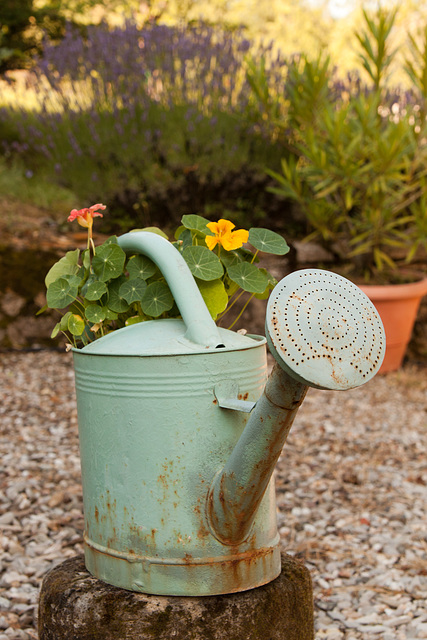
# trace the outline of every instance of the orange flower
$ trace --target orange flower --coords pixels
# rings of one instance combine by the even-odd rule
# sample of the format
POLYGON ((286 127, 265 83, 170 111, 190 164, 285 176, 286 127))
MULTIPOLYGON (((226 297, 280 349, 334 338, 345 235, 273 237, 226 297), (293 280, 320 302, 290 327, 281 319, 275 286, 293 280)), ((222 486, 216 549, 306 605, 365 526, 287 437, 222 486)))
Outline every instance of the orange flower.
POLYGON ((95 204, 88 208, 84 208, 79 210, 73 209, 70 213, 68 220, 70 222, 74 221, 76 218, 79 225, 85 228, 91 229, 93 224, 93 217, 103 217, 102 213, 97 212, 98 209, 106 210, 106 206, 102 204, 95 204))
POLYGON ((249 232, 243 229, 234 231, 231 230, 236 227, 233 223, 225 219, 221 219, 217 222, 211 222, 206 225, 214 234, 213 236, 206 236, 205 239, 207 245, 210 250, 213 250, 217 244, 223 247, 227 252, 241 247, 244 243, 248 241, 249 232))

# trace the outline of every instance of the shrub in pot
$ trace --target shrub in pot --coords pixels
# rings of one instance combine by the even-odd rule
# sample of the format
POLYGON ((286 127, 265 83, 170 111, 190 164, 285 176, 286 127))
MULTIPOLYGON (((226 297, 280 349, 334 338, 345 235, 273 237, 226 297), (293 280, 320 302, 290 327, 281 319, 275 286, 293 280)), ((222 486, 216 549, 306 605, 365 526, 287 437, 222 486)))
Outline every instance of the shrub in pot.
MULTIPOLYGON (((388 301, 392 293, 391 284, 398 284, 405 298, 412 301, 411 319, 413 324, 421 295, 427 293, 426 261, 427 233, 426 195, 427 137, 426 115, 427 95, 427 27, 421 45, 412 36, 410 40, 410 56, 405 63, 405 69, 415 88, 414 92, 398 99, 387 86, 386 80, 396 53, 391 49, 390 38, 396 14, 380 9, 372 19, 364 12, 365 26, 356 34, 360 47, 360 61, 371 82, 363 86, 358 75, 350 76, 348 84, 338 84, 328 59, 310 60, 304 56, 295 60, 289 69, 287 86, 289 107, 279 126, 290 131, 288 157, 282 159, 282 173, 270 172, 278 184, 274 191, 295 202, 306 219, 309 239, 317 238, 335 257, 341 271, 363 287, 368 295, 377 294, 372 285, 388 285, 380 295, 388 301), (404 283, 416 280, 422 280, 409 294, 404 289, 404 283)), ((390 351, 381 371, 395 369, 400 365, 403 355, 393 355, 392 362, 387 362, 390 351)), ((395 351, 388 319, 383 316, 389 348, 395 351)), ((409 341, 412 326, 406 332, 403 342, 409 341)), ((403 311, 399 310, 392 315, 401 319, 403 311)), ((378 305, 380 313, 384 312, 383 305, 378 305)))

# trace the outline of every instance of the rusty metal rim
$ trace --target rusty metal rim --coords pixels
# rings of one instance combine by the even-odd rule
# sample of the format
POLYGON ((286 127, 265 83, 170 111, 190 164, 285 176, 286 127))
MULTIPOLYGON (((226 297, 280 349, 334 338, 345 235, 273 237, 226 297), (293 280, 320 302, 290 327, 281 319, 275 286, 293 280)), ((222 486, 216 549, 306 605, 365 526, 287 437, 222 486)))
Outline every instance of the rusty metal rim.
MULTIPOLYGON (((193 557, 179 558, 170 558, 142 556, 135 554, 130 554, 106 547, 90 540, 84 532, 84 543, 88 548, 105 555, 114 557, 125 560, 131 563, 135 563, 142 562, 151 564, 170 565, 179 565, 186 566, 194 564, 201 565, 210 565, 214 563, 234 563, 251 558, 254 554, 254 549, 240 553, 234 553, 231 555, 225 555, 210 557, 197 558, 193 557)), ((257 549, 255 556, 260 557, 269 555, 279 546, 280 538, 279 534, 277 533, 271 546, 257 549)))
MULTIPOLYGON (((213 349, 211 348, 200 348, 200 350, 191 351, 184 353, 158 354, 154 353, 140 354, 125 354, 125 355, 117 353, 101 352, 94 353, 84 350, 84 348, 78 348, 72 347, 70 351, 76 354, 88 357, 103 357, 126 358, 167 358, 181 356, 189 356, 221 354, 238 351, 246 351, 254 348, 258 348, 267 342, 265 337, 261 335, 246 333, 246 337, 251 338, 255 343, 251 345, 238 345, 234 347, 226 347, 213 349)), ((230 333, 235 333, 231 331, 230 333)))

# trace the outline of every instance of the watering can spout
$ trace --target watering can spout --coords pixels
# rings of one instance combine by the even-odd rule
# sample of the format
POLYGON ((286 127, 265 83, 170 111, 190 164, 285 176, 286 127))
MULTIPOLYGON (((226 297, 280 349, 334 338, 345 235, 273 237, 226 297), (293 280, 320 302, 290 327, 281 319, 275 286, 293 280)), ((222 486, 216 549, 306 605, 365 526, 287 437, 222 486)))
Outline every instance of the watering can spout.
POLYGON ((217 475, 212 484, 208 500, 208 518, 215 537, 225 544, 239 544, 247 538, 259 507, 296 414, 305 396, 308 387, 296 381, 292 381, 286 373, 276 364, 268 380, 263 393, 251 415, 245 429, 221 473, 217 475))
POLYGON ((213 535, 224 544, 239 545, 248 538, 259 506, 266 490, 294 419, 309 387, 332 390, 344 390, 360 386, 373 377, 381 366, 385 350, 385 340, 383 326, 376 310, 365 294, 351 282, 333 273, 317 270, 302 270, 294 273, 280 281, 271 294, 267 308, 266 335, 270 350, 276 361, 266 386, 228 460, 223 468, 214 478, 208 495, 207 515, 213 535))

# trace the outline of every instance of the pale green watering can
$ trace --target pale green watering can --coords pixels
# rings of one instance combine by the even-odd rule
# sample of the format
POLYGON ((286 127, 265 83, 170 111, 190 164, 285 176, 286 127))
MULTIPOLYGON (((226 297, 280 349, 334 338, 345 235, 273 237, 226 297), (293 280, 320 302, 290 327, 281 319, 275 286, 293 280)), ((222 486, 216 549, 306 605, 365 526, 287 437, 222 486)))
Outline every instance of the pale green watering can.
POLYGON ((362 385, 376 374, 384 357, 385 339, 381 322, 373 305, 358 287, 336 274, 318 270, 297 271, 280 281, 271 294, 267 309, 266 329, 268 345, 277 362, 267 383, 266 339, 260 336, 242 335, 216 327, 181 254, 166 240, 152 233, 136 232, 118 238, 125 252, 145 254, 159 266, 169 285, 183 318, 149 321, 120 329, 74 352, 85 519, 85 561, 89 572, 106 582, 129 590, 162 595, 209 595, 242 591, 267 583, 279 575, 281 570, 273 471, 294 418, 308 387, 342 390, 362 385))

